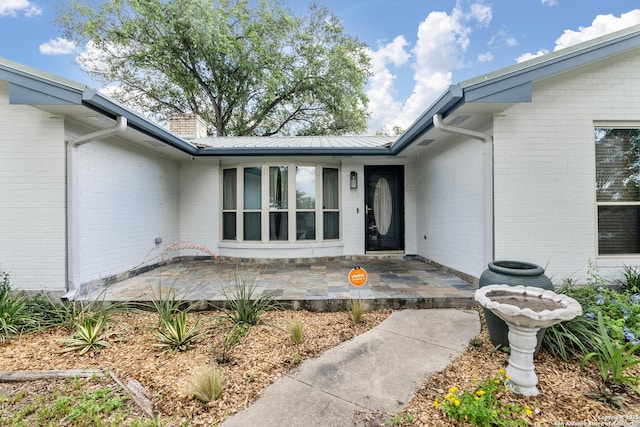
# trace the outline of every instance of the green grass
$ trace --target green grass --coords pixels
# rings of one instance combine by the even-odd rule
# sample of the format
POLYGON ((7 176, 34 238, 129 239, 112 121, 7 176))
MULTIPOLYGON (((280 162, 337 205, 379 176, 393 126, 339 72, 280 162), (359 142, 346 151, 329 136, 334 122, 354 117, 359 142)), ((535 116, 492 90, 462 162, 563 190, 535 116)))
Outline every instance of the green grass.
POLYGON ((48 385, 46 390, 36 394, 32 394, 22 391, 0 393, 0 426, 24 427, 55 426, 62 425, 75 427, 86 426, 115 426, 126 425, 140 427, 149 427, 163 425, 156 419, 150 419, 146 417, 133 415, 134 403, 116 386, 107 379, 94 378, 89 379, 58 380, 55 386, 48 385))

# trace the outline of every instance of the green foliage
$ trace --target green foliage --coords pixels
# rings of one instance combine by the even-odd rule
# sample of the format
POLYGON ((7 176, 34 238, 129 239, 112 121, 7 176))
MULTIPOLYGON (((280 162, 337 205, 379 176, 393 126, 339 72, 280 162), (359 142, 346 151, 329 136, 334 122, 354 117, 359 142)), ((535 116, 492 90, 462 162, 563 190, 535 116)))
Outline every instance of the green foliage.
POLYGON ((156 329, 154 333, 158 342, 156 346, 161 347, 168 351, 185 351, 196 342, 205 336, 206 332, 200 332, 201 324, 198 318, 195 323, 189 327, 187 323, 187 312, 181 311, 167 319, 162 319, 160 328, 156 329))
POLYGON ((640 359, 633 354, 640 348, 640 342, 635 344, 628 342, 623 345, 619 345, 610 338, 602 313, 598 313, 597 318, 597 326, 598 334, 596 338, 598 344, 593 351, 585 355, 581 362, 580 366, 583 369, 587 362, 591 360, 598 370, 603 384, 610 388, 614 386, 628 386, 638 393, 640 393, 638 386, 640 383, 640 378, 632 375, 625 375, 626 370, 640 363, 640 359))
POLYGON ((187 385, 187 393, 192 396, 203 402, 210 402, 218 399, 224 390, 225 386, 225 381, 222 371, 216 366, 203 366, 197 370, 191 378, 187 385))
POLYGON ((304 328, 302 322, 298 319, 294 319, 288 326, 288 331, 293 342, 298 346, 303 342, 304 338, 304 328))
POLYGON ((111 346, 107 340, 104 332, 107 320, 105 316, 97 316, 95 317, 87 317, 75 324, 76 331, 73 336, 66 338, 58 339, 66 348, 61 352, 78 351, 81 356, 91 350, 99 351, 103 348, 111 346))
POLYGON ((434 406, 443 410, 447 416, 459 422, 466 422, 476 426, 528 426, 531 422, 529 418, 534 412, 527 406, 523 407, 517 404, 508 402, 508 375, 501 369, 493 378, 488 378, 477 384, 475 390, 462 392, 455 386, 450 388, 448 393, 442 398, 438 397, 434 402, 434 406))
POLYGON ((92 76, 105 83, 121 82, 114 96, 125 104, 150 113, 160 121, 175 113, 197 113, 208 123, 209 132, 221 136, 292 134, 306 135, 359 133, 366 129, 368 99, 364 91, 371 63, 364 45, 355 38, 345 34, 340 20, 323 7, 312 4, 306 16, 296 17, 278 0, 241 1, 223 0, 214 2, 202 0, 111 0, 91 6, 80 0, 70 0, 60 7, 56 22, 66 37, 81 46, 92 43, 94 55, 83 55, 78 59, 92 76))
POLYGON ((226 312, 228 319, 235 324, 242 324, 255 325, 259 323, 262 316, 266 311, 280 309, 280 304, 276 301, 274 292, 264 292, 259 295, 256 294, 258 283, 258 276, 245 274, 237 270, 235 271, 234 290, 228 290, 222 289, 227 302, 228 308, 226 312))
POLYGON ((365 303, 361 300, 351 300, 349 307, 349 313, 352 320, 356 323, 361 323, 366 307, 365 303))
POLYGON ((517 404, 508 402, 507 398, 509 377, 502 368, 493 378, 487 378, 477 385, 475 390, 462 392, 456 387, 451 387, 448 393, 442 398, 437 398, 434 403, 435 408, 441 408, 448 417, 460 422, 466 422, 475 426, 526 426, 531 423, 527 418, 534 413, 528 406, 523 407, 517 404))
POLYGON ((176 293, 172 283, 168 291, 163 294, 161 282, 158 286, 157 291, 154 291, 152 297, 152 303, 159 316, 159 320, 161 325, 171 321, 172 317, 181 312, 181 303, 176 298, 176 293))
POLYGON ((409 413, 401 413, 403 414, 395 415, 393 418, 384 420, 384 425, 389 426, 393 426, 406 424, 410 424, 414 421, 415 417, 415 416, 409 413))
POLYGON ((249 333, 250 326, 244 322, 239 324, 233 324, 229 330, 223 334, 222 340, 221 351, 217 359, 218 363, 224 364, 230 362, 230 353, 233 348, 241 344, 249 333))
POLYGON ((623 290, 625 290, 635 294, 640 292, 640 266, 630 266, 624 265, 623 270, 624 279, 620 280, 620 284, 623 290))
POLYGON ((12 295, 8 273, 0 272, 0 343, 4 343, 7 338, 26 332, 37 330, 38 326, 37 319, 29 309, 27 297, 20 295, 12 295))

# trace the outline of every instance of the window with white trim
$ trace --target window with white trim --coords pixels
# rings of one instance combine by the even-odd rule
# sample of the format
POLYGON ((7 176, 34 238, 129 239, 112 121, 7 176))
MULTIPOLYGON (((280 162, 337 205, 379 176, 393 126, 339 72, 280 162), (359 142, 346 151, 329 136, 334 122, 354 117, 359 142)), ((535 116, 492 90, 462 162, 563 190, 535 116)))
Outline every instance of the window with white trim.
POLYGON ((290 242, 340 240, 340 185, 338 168, 319 165, 289 164, 266 164, 258 165, 251 164, 222 168, 222 240, 274 242, 281 241, 290 242))
POLYGON ((640 125, 631 127, 615 127, 604 126, 595 128, 596 190, 597 217, 598 255, 619 255, 640 254, 640 125))

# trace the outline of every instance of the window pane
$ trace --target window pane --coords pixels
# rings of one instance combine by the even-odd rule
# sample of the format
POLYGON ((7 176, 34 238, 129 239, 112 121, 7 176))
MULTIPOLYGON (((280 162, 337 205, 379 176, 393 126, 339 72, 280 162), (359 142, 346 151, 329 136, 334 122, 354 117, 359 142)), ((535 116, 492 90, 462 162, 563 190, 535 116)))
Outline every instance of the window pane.
POLYGON ((223 209, 236 209, 236 201, 237 193, 236 189, 237 181, 237 169, 223 169, 223 209))
POLYGON ((296 232, 297 240, 315 240, 315 212, 296 212, 296 232))
POLYGON ((323 239, 339 239, 339 212, 324 212, 323 217, 323 239))
POLYGON ((639 193, 640 171, 640 129, 617 129, 595 128, 596 163, 596 179, 597 201, 640 201, 639 193))
POLYGON ((598 206, 598 244, 599 254, 635 254, 640 253, 640 241, 639 234, 640 206, 598 206))
POLYGON ((244 222, 243 224, 244 236, 244 240, 261 241, 261 212, 245 212, 243 218, 244 222))
POLYGON ((304 167, 298 166, 296 169, 296 207, 300 209, 315 209, 315 167, 304 167))
POLYGON ((338 184, 338 170, 334 169, 325 168, 323 171, 323 209, 339 209, 338 184))
POLYGON ((253 209, 261 209, 261 167, 250 167, 248 168, 244 168, 244 210, 253 209))
POLYGON ((285 166, 271 166, 269 169, 269 207, 273 209, 288 209, 288 168, 285 166))
POLYGON ((236 240, 236 212, 223 212, 223 240, 236 240))
POLYGON ((288 240, 288 212, 269 212, 270 228, 270 240, 288 240))

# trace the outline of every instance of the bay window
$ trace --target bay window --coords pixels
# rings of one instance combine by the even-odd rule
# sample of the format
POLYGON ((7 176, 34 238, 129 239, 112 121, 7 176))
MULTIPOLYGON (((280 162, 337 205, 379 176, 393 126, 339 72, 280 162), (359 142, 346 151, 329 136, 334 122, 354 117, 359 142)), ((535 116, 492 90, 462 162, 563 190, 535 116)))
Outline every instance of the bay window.
POLYGON ((603 255, 619 255, 640 254, 640 127, 603 127, 595 127, 596 179, 596 190, 598 241, 598 254, 603 255))
POLYGON ((339 170, 335 167, 325 167, 318 165, 275 164, 241 165, 222 168, 222 240, 273 242, 282 241, 289 242, 336 240, 340 239, 340 221, 339 170))

